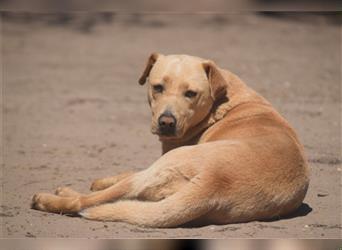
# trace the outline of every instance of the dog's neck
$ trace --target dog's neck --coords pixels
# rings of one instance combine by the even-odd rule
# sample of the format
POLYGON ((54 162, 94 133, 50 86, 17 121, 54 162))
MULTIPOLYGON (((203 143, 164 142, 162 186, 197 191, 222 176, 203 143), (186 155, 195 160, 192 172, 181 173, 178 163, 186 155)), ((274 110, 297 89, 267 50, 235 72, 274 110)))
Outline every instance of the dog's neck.
POLYGON ((208 121, 210 127, 211 126, 221 120, 234 108, 242 104, 247 103, 258 103, 269 104, 269 102, 260 95, 250 88, 237 76, 229 71, 220 69, 221 73, 225 79, 227 84, 227 92, 225 97, 225 101, 221 101, 214 109, 211 113, 211 117, 208 121))
POLYGON ((227 91, 225 97, 215 102, 210 112, 200 123, 189 129, 187 133, 183 137, 179 139, 169 140, 162 140, 162 153, 164 154, 169 151, 176 148, 181 146, 192 145, 197 144, 206 130, 207 129, 224 118, 233 108, 241 104, 250 102, 263 103, 269 103, 267 101, 253 90, 246 86, 241 79, 232 73, 225 70, 220 70, 227 82, 227 91))

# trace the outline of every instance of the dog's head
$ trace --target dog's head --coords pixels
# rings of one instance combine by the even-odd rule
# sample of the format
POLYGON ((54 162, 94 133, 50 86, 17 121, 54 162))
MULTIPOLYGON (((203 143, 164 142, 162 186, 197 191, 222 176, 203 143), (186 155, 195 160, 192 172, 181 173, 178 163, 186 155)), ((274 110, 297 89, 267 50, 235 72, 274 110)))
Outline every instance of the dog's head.
POLYGON ((215 101, 225 96, 226 90, 226 86, 225 81, 218 68, 213 62, 204 60, 200 58, 183 55, 171 55, 165 56, 154 52, 149 58, 145 69, 138 82, 143 85, 148 77, 148 98, 152 113, 152 133, 158 134, 161 140, 176 139, 181 139, 187 131, 195 126, 208 116, 215 101))

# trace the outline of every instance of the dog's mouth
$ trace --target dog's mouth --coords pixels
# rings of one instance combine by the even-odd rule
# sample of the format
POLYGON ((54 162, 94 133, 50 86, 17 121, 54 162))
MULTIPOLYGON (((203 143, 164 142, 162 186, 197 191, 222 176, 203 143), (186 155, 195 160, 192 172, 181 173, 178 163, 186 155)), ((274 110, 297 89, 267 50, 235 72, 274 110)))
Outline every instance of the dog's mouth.
POLYGON ((164 141, 169 140, 173 140, 180 139, 182 137, 182 133, 180 133, 180 131, 176 129, 173 130, 163 129, 159 127, 154 129, 153 130, 153 127, 151 132, 156 135, 158 135, 160 140, 164 141))
POLYGON ((168 135, 158 134, 159 138, 161 141, 174 140, 178 139, 181 137, 174 135, 168 135))
POLYGON ((160 127, 158 128, 159 134, 160 136, 171 137, 177 136, 176 135, 176 128, 174 127, 160 127))
POLYGON ((157 132, 156 133, 159 137, 160 139, 165 140, 171 139, 175 139, 179 137, 178 132, 177 134, 176 130, 167 130, 159 128, 157 132))

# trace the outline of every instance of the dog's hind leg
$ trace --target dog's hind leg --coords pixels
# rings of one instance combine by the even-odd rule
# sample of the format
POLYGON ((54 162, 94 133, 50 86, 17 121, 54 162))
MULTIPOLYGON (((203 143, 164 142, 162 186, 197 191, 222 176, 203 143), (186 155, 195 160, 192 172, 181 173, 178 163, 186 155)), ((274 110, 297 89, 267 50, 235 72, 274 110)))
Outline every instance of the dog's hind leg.
POLYGON ((189 183, 180 191, 162 200, 155 202, 147 201, 127 200, 91 207, 82 211, 79 213, 82 217, 93 220, 108 221, 120 221, 148 227, 173 227, 178 226, 196 219, 206 214, 214 208, 215 208, 215 202, 210 200, 212 195, 204 192, 204 190, 196 186, 192 183, 189 183))
POLYGON ((39 193, 33 196, 31 206, 32 208, 44 211, 59 213, 75 213, 85 208, 96 205, 116 200, 130 194, 132 183, 133 176, 125 178, 118 183, 104 190, 99 191, 84 195, 76 193, 76 196, 60 196, 47 193, 39 193))
POLYGON ((82 195, 82 194, 68 187, 59 187, 55 190, 55 194, 62 197, 78 197, 82 195))
POLYGON ((128 177, 135 173, 134 171, 129 171, 110 177, 109 177, 98 179, 93 182, 92 183, 90 189, 92 191, 96 191, 103 190, 117 183, 123 179, 128 177))
POLYGON ((152 201, 159 201, 171 196, 181 190, 189 183, 196 183, 195 176, 197 172, 194 164, 187 162, 187 168, 183 168, 177 157, 180 153, 184 154, 184 150, 180 151, 175 150, 173 153, 169 153, 158 160, 148 169, 132 174, 122 179, 117 183, 103 190, 84 195, 68 197, 64 197, 45 193, 40 193, 34 196, 32 200, 32 208, 45 211, 60 213, 74 213, 86 208, 116 201, 121 198, 130 199, 136 199, 152 201))

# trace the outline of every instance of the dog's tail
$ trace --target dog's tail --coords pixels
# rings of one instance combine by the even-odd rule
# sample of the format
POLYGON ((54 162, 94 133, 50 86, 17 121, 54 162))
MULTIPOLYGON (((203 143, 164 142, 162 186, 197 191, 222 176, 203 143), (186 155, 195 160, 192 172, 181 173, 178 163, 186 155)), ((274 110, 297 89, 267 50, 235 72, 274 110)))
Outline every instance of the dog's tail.
POLYGON ((118 201, 114 203, 106 204, 93 207, 84 210, 79 213, 82 217, 93 220, 110 221, 120 221, 148 227, 173 227, 184 224, 202 216, 210 211, 214 207, 214 203, 209 201, 211 201, 210 194, 204 194, 202 190, 192 184, 190 188, 185 187, 180 191, 160 201, 155 202, 147 201, 130 200, 118 201))

